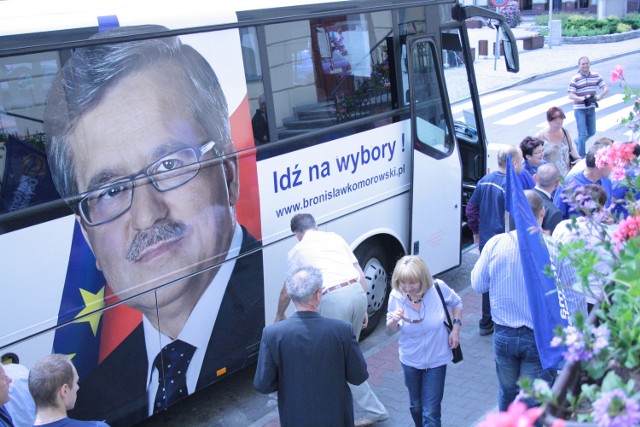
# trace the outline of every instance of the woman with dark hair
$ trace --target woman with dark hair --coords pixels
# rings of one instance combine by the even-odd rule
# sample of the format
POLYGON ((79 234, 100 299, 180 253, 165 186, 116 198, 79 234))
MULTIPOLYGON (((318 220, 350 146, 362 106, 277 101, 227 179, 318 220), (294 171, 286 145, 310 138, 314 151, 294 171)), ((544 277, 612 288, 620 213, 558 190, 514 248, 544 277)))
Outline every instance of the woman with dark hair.
POLYGON ((544 148, 543 150, 544 141, 527 135, 520 144, 520 148, 522 152, 524 160, 523 169, 527 171, 532 176, 537 173, 538 167, 546 162, 544 160, 544 148))
POLYGON ((562 109, 558 107, 550 107, 546 114, 548 126, 534 137, 544 141, 544 160, 557 166, 562 176, 566 176, 570 169, 573 162, 577 162, 580 158, 576 148, 569 134, 563 127, 563 122, 566 117, 562 109))

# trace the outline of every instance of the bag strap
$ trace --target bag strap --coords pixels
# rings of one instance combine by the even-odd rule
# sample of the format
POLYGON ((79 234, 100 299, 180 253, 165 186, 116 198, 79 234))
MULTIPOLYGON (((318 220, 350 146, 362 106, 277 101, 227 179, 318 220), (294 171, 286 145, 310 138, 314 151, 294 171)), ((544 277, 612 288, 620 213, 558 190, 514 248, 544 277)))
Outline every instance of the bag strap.
POLYGON ((449 312, 448 307, 447 307, 442 293, 438 283, 438 279, 435 279, 433 283, 442 303, 447 319, 447 326, 451 327, 452 329, 452 323, 449 312))
POLYGON ((567 140, 568 145, 569 149, 569 150, 570 155, 573 150, 573 144, 571 140, 567 134, 567 133, 564 127, 562 127, 562 130, 564 135, 567 140))

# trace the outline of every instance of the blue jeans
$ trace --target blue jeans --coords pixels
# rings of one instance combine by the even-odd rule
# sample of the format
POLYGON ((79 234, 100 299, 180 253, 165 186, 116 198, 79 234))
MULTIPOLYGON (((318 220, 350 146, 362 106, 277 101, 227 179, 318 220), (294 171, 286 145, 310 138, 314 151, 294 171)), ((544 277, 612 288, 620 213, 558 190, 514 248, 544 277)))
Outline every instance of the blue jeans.
MULTIPOLYGON (((513 328, 495 324, 493 337, 496 369, 499 385, 499 411, 506 411, 517 395, 519 391, 518 381, 520 377, 527 377, 533 380, 539 378, 545 380, 551 386, 556 376, 556 369, 544 370, 541 365, 533 331, 527 327, 513 328)), ((525 402, 529 406, 534 406, 535 402, 525 402)))
POLYGON ((418 369, 402 364, 404 374, 405 382, 409 392, 410 404, 410 411, 416 427, 441 427, 441 402, 443 397, 446 373, 446 364, 432 369, 418 369))
POLYGON ((583 158, 586 154, 586 141, 596 133, 596 115, 595 108, 589 108, 585 109, 574 109, 574 114, 578 132, 578 137, 575 142, 577 147, 578 152, 583 158))

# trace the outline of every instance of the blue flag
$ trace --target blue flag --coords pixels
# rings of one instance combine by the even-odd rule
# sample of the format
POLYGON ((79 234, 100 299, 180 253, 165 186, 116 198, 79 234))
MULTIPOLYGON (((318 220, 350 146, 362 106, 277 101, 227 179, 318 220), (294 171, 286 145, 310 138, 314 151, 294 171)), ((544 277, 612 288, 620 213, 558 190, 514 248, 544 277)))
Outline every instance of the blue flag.
POLYGON ((516 227, 520 256, 532 319, 535 339, 542 367, 546 369, 560 369, 564 363, 563 352, 565 348, 561 346, 551 347, 550 343, 554 336, 554 329, 559 325, 565 327, 571 324, 567 302, 564 292, 556 286, 557 279, 557 273, 551 262, 550 254, 544 241, 540 227, 531 209, 515 170, 512 165, 511 156, 507 155, 507 173, 505 197, 505 208, 511 215, 516 227), (551 265, 551 269, 554 273, 554 277, 549 277, 545 272, 546 265, 551 265))

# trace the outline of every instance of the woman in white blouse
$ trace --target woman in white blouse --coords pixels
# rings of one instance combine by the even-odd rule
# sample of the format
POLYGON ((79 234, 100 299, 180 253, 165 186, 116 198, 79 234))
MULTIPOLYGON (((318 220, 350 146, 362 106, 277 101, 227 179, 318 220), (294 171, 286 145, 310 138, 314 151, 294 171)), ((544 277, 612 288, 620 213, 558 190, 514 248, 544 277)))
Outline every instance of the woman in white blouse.
POLYGON ((424 261, 416 256, 405 256, 397 262, 392 278, 392 290, 389 298, 387 318, 387 327, 392 331, 400 331, 399 346, 399 356, 410 398, 410 411, 416 426, 441 427, 441 402, 443 397, 447 363, 452 360, 452 348, 459 346, 459 333, 461 325, 462 302, 459 296, 442 281, 433 279, 424 261), (444 323, 446 316, 443 305, 434 284, 439 286, 447 306, 453 310, 453 327, 450 334, 444 323))

